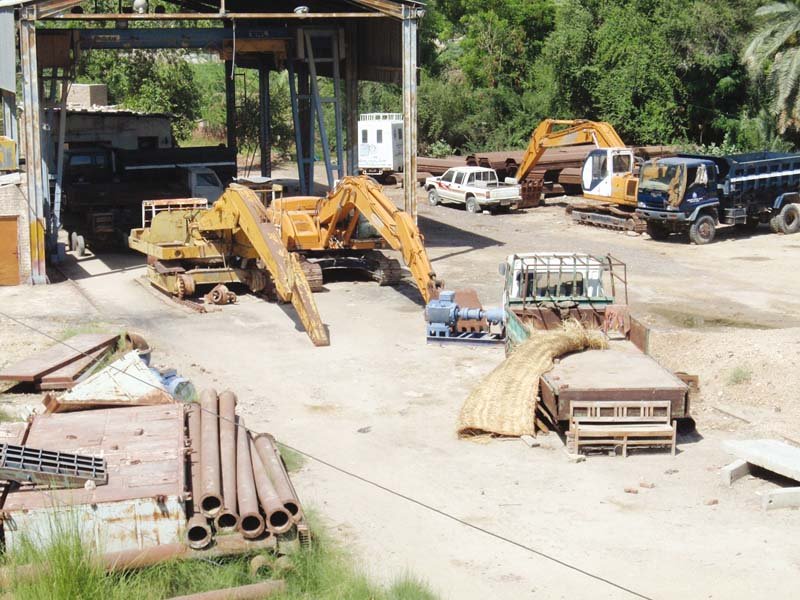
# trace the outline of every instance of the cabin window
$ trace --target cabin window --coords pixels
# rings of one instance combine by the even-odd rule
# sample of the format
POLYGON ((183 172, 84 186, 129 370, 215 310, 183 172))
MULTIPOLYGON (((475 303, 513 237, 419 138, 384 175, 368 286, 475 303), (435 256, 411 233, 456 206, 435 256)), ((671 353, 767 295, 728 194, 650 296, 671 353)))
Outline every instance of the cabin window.
POLYGON ((454 172, 453 170, 449 170, 442 176, 441 181, 446 182, 453 182, 454 172))
POLYGON ((361 142, 365 144, 368 143, 368 132, 365 128, 361 133, 361 142))
POLYGON ((377 133, 377 138, 376 140, 377 144, 381 144, 383 140, 383 131, 379 129, 376 133, 377 133))
POLYGON ((457 185, 459 185, 463 182, 464 178, 464 173, 460 172, 456 174, 456 175, 454 183, 457 185))

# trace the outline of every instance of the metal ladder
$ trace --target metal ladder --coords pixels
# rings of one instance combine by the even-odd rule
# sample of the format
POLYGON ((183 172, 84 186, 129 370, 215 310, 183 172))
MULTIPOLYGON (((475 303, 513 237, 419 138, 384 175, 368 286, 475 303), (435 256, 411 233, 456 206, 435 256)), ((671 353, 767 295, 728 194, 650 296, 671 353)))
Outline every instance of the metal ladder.
POLYGON ((98 485, 104 485, 109 481, 105 458, 39 449, 29 447, 2 443, 0 447, 0 480, 64 488, 82 487, 89 480, 98 485))
POLYGON ((339 30, 302 29, 301 33, 302 49, 298 58, 288 61, 290 95, 294 125, 300 187, 303 194, 311 195, 313 188, 313 182, 316 142, 315 121, 318 128, 324 163, 329 187, 333 187, 335 180, 343 178, 343 137, 340 65, 341 60, 340 49, 341 38, 339 30), (320 96, 317 65, 330 62, 333 85, 333 96, 320 96), (329 133, 326 128, 323 107, 327 104, 333 105, 335 118, 335 145, 336 163, 332 162, 329 133), (299 93, 295 74, 299 78, 305 76, 305 70, 298 72, 295 62, 307 68, 310 84, 310 93, 299 93), (309 119, 307 140, 303 140, 301 125, 301 102, 307 103, 309 119), (318 43, 315 51, 314 40, 328 40, 330 45, 330 56, 320 56, 320 51, 325 49, 325 45, 318 43), (310 182, 305 176, 310 173, 310 182))

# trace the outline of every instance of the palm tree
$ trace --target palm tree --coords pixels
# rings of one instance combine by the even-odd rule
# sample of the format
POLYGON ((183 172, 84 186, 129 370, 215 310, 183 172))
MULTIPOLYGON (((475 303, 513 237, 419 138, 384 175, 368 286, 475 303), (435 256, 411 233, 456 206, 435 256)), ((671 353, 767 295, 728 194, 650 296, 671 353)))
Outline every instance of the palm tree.
POLYGON ((761 26, 756 30, 744 53, 743 60, 753 78, 757 80, 765 79, 772 94, 772 107, 778 118, 778 128, 782 134, 789 127, 799 128, 800 122, 800 6, 794 1, 771 2, 761 7, 754 13, 762 22, 761 26))

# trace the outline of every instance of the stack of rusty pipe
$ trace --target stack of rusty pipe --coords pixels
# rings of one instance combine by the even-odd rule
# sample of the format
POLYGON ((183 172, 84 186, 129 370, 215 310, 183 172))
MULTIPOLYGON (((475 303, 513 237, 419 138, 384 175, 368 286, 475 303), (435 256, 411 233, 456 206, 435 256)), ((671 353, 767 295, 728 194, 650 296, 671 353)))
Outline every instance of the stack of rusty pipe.
POLYGON ((189 447, 187 465, 190 471, 191 489, 190 517, 187 524, 186 544, 194 549, 203 549, 212 544, 215 534, 237 531, 246 539, 257 539, 286 533, 296 526, 299 532, 307 530, 299 500, 284 465, 274 439, 271 435, 248 432, 241 417, 236 415, 237 397, 229 389, 218 394, 215 389, 205 389, 200 396, 200 403, 191 406, 187 412, 189 447))

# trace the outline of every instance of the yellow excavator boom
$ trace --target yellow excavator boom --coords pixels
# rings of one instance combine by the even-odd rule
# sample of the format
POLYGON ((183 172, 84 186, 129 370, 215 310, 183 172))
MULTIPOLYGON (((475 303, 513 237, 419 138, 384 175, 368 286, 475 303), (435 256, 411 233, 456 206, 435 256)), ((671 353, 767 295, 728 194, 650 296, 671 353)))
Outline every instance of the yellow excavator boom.
POLYGON ((425 302, 437 297, 444 283, 437 279, 425 250, 423 238, 412 218, 384 195, 380 186, 367 176, 349 176, 342 179, 339 183, 325 198, 297 197, 277 199, 267 211, 273 223, 280 223, 281 235, 285 246, 291 250, 304 251, 318 251, 359 248, 358 241, 353 238, 361 215, 367 220, 390 247, 401 252, 405 263, 411 272, 425 302))
POLYGON ((279 298, 283 301, 292 303, 313 343, 318 346, 326 346, 330 344, 328 333, 321 319, 310 288, 297 256, 286 249, 276 228, 268 219, 266 210, 252 190, 240 185, 232 184, 210 209, 202 213, 194 224, 200 232, 209 231, 231 230, 234 236, 235 254, 247 258, 258 258, 270 274, 279 298))
POLYGON ((522 159, 516 174, 516 181, 523 181, 535 166, 548 148, 552 148, 594 143, 598 148, 624 148, 625 144, 611 125, 606 122, 595 122, 587 120, 566 120, 546 119, 539 124, 532 134, 528 147, 522 159), (562 125, 563 129, 555 129, 562 125))

